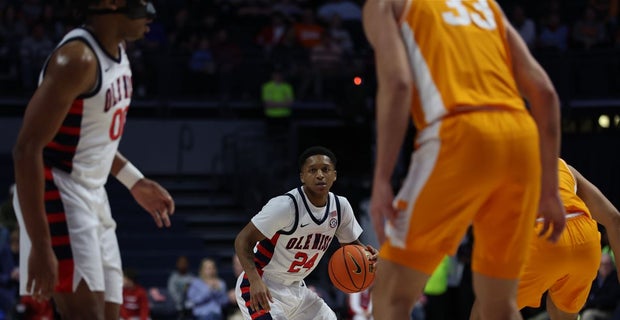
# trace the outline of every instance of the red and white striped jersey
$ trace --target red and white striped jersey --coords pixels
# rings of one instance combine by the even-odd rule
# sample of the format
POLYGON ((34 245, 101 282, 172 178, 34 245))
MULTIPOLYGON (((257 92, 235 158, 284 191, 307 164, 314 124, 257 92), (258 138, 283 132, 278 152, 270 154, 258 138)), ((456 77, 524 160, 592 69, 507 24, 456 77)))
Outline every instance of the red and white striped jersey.
MULTIPOLYGON (((129 61, 122 44, 118 45, 118 58, 113 57, 104 50, 96 38, 89 30, 82 28, 76 28, 68 33, 58 45, 56 49, 72 41, 82 41, 93 51, 98 61, 98 77, 96 87, 90 92, 76 98, 73 103, 61 126, 52 141, 48 143, 44 150, 44 161, 46 166, 59 169, 68 173, 78 182, 89 188, 99 187, 106 183, 118 145, 124 129, 127 111, 131 101, 132 91, 132 74, 129 61)), ((42 81, 47 66, 47 62, 41 72, 39 81, 42 81)))

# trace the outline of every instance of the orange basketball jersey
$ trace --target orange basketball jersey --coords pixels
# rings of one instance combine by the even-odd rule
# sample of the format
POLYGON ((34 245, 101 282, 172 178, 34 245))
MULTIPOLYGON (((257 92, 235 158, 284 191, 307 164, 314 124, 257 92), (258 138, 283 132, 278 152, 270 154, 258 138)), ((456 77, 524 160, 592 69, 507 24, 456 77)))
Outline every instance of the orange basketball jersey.
POLYGON ((506 33, 502 12, 494 0, 409 0, 400 20, 401 33, 408 53, 415 85, 412 103, 412 112, 415 125, 419 129, 463 107, 483 107, 525 110, 525 105, 519 93, 513 76, 512 63, 506 38, 506 33))
POLYGON ((559 188, 560 196, 565 208, 566 214, 577 213, 582 213, 591 218, 591 214, 582 199, 577 196, 577 184, 575 178, 564 160, 560 159, 558 160, 559 176, 559 188))

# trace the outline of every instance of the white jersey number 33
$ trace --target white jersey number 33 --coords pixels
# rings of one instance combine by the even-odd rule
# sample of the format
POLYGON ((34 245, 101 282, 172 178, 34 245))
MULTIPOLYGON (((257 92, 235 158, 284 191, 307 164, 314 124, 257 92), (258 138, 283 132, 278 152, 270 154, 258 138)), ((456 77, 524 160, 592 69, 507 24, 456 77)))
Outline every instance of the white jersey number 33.
POLYGON ((458 26, 467 26, 473 23, 480 28, 488 30, 494 30, 497 26, 493 12, 488 3, 487 0, 477 0, 473 5, 473 10, 468 8, 463 4, 463 0, 446 0, 446 5, 453 10, 444 12, 443 11, 442 16, 445 22, 451 25, 458 26))

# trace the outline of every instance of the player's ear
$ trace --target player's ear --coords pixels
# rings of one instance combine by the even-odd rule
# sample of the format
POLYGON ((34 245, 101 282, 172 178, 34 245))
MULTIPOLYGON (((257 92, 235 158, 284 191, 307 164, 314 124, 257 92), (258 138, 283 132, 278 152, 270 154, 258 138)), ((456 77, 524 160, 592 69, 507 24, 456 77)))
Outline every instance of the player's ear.
POLYGON ((301 171, 299 175, 301 183, 304 184, 304 181, 303 174, 301 171))
POLYGON ((337 170, 334 169, 334 181, 338 180, 337 179, 337 170))

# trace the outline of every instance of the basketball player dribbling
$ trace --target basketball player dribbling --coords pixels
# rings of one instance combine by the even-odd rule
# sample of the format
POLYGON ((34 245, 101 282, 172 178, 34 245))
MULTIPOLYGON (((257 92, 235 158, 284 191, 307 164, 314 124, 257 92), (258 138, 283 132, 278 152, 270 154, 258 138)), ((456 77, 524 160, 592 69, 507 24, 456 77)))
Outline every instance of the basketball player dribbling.
POLYGON ((128 59, 124 49, 125 42, 142 38, 148 30, 148 24, 154 16, 154 7, 148 2, 137 0, 86 0, 77 2, 86 13, 86 24, 69 32, 50 55, 42 70, 39 85, 28 104, 13 153, 17 191, 14 198, 14 205, 22 233, 20 241, 20 293, 39 300, 53 298, 62 319, 118 319, 122 295, 122 274, 120 254, 115 233, 116 224, 112 217, 104 185, 110 173, 128 188, 136 201, 151 214, 159 227, 170 226, 169 215, 174 213, 174 202, 168 192, 157 183, 146 178, 117 151, 131 99, 132 87, 132 75, 128 59))
POLYGON ((555 242, 565 227, 565 213, 558 193, 559 117, 559 101, 553 85, 493 0, 370 0, 365 3, 363 21, 367 37, 374 49, 378 82, 376 121, 377 131, 377 148, 371 200, 371 217, 382 246, 372 297, 374 319, 407 319, 414 304, 419 298, 430 275, 445 255, 453 255, 468 227, 473 224, 475 242, 472 259, 473 283, 482 319, 521 319, 516 303, 518 277, 526 256, 537 210, 545 222, 540 234, 555 242), (415 148, 407 176, 395 197, 391 182, 395 164, 411 117, 417 129, 415 148), (527 110, 522 97, 529 101, 532 115, 527 110))
POLYGON ((238 278, 236 288, 236 298, 244 319, 262 320, 271 319, 306 320, 337 320, 336 315, 322 299, 305 285, 304 280, 317 266, 335 236, 341 245, 356 244, 364 246, 371 254, 373 265, 376 260, 377 250, 369 245, 365 246, 358 239, 362 230, 354 215, 351 205, 345 197, 334 195, 330 190, 336 178, 336 157, 331 151, 323 147, 310 147, 299 156, 299 165, 301 186, 290 191, 284 195, 272 198, 251 220, 238 234, 235 241, 235 249, 244 271, 238 278))

